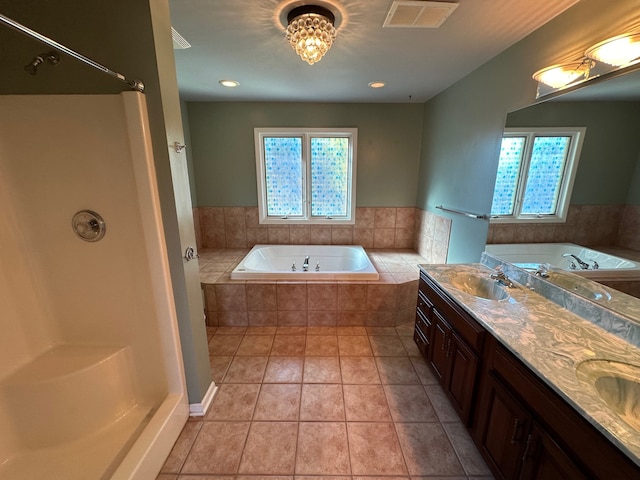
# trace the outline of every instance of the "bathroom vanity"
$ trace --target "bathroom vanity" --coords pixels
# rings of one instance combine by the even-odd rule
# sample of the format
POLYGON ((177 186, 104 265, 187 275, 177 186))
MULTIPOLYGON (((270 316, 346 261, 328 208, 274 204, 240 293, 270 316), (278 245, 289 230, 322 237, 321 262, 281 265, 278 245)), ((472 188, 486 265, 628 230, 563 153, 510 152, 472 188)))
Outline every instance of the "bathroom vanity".
POLYGON ((640 366, 640 351, 638 347, 539 295, 536 291, 517 283, 510 289, 490 278, 493 270, 482 264, 467 265, 423 265, 421 269, 414 335, 415 341, 497 479, 640 479, 640 422, 640 411, 629 412, 614 404, 623 393, 627 394, 640 385, 640 366), (625 392, 610 391, 621 387, 625 392))

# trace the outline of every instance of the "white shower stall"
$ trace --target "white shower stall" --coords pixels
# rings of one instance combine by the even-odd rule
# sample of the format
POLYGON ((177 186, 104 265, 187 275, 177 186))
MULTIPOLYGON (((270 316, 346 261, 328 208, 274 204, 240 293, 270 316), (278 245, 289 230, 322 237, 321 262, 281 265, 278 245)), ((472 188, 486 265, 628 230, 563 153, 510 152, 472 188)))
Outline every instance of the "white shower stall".
MULTIPOLYGON (((151 147, 144 94, 126 91, 117 95, 22 95, 0 96, 0 479, 51 479, 154 478, 188 416, 188 404, 151 147), (87 210, 97 213, 104 221, 104 238, 86 242, 71 225, 75 214, 87 210)), ((99 230, 100 224, 86 221, 77 228, 86 238, 99 230)))

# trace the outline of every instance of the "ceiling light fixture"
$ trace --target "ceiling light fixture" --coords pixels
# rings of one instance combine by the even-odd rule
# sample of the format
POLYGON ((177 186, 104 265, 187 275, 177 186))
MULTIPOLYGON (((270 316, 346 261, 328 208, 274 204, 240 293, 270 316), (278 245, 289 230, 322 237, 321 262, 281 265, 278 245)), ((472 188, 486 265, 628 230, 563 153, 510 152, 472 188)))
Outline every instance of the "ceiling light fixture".
POLYGON ((232 88, 239 86, 239 82, 232 80, 221 80, 220 79, 219 84, 225 87, 232 88))
POLYGON ((533 74, 533 78, 537 81, 553 88, 562 88, 567 86, 580 80, 585 80, 588 78, 590 69, 592 65, 591 61, 586 59, 580 62, 559 65, 555 65, 539 70, 533 74))
POLYGON ((594 60, 618 67, 624 67, 636 61, 640 61, 640 34, 626 34, 610 38, 602 42, 596 44, 586 50, 585 55, 594 60))
POLYGON ((367 85, 370 87, 375 89, 382 88, 386 86, 386 82, 382 81, 374 81, 376 82, 371 82, 367 85))
POLYGON ((289 42, 291 46, 302 59, 310 65, 319 62, 331 47, 337 34, 336 30, 334 26, 335 20, 334 14, 326 8, 314 5, 304 5, 291 10, 287 16, 288 25, 286 31, 286 38, 289 42))

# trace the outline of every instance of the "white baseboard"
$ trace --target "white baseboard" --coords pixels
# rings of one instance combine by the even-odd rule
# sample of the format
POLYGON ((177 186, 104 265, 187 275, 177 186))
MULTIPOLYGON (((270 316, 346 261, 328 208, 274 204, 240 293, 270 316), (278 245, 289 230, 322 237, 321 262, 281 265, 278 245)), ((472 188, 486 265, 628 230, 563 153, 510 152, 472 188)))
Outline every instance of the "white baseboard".
POLYGON ((190 416, 204 416, 208 410, 218 389, 217 385, 212 381, 201 402, 197 403, 191 403, 189 406, 189 412, 190 416))

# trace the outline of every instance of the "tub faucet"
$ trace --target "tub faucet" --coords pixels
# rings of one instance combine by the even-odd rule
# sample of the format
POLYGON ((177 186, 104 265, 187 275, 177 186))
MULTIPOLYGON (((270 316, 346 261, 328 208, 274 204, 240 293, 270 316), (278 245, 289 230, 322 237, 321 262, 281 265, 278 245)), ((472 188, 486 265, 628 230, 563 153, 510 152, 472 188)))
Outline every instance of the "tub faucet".
POLYGON ((303 263, 303 271, 308 271, 309 265, 309 256, 306 256, 303 263))
MULTIPOLYGON (((585 270, 589 269, 589 265, 585 262, 581 260, 578 256, 569 253, 566 253, 561 256, 565 258, 567 257, 571 257, 580 265, 581 269, 585 270)), ((575 269, 575 263, 571 260, 572 269, 575 269)))

